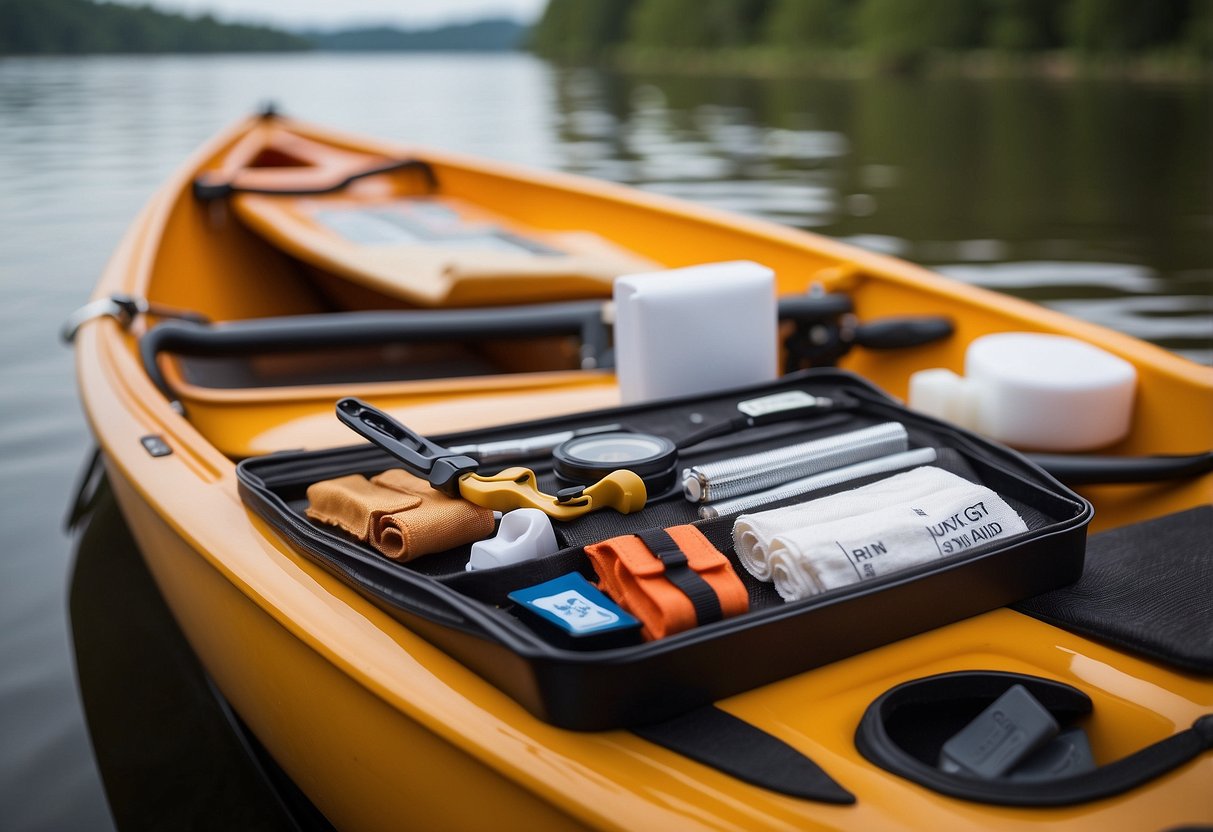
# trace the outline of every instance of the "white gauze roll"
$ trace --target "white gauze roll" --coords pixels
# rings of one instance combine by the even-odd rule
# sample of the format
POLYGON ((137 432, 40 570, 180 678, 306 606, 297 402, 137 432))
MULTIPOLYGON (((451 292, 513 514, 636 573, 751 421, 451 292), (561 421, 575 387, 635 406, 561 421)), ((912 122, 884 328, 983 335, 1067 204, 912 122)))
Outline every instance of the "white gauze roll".
POLYGON ((768 561, 768 547, 776 536, 795 529, 829 522, 965 483, 962 478, 933 466, 924 466, 864 486, 807 502, 741 516, 735 521, 733 529, 734 548, 740 562, 749 573, 762 582, 771 580, 771 571, 768 561))
POLYGON ((776 591, 786 601, 794 601, 900 570, 974 549, 990 541, 1007 538, 1028 530, 1023 520, 1000 496, 988 488, 961 480, 963 484, 936 491, 890 506, 777 535, 770 543, 768 561, 776 591))

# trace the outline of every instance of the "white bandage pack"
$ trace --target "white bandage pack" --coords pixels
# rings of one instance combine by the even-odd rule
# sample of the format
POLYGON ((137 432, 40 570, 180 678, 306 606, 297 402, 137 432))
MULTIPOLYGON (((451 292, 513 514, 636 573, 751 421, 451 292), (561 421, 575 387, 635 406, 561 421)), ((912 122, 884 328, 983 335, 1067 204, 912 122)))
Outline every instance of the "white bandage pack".
POLYGON ((864 486, 795 505, 740 516, 734 523, 733 535, 737 557, 745 569, 759 581, 771 581, 771 570, 769 562, 770 544, 777 536, 799 529, 819 526, 839 519, 861 515, 871 510, 954 486, 964 480, 936 467, 924 466, 864 486))
POLYGON ((778 316, 773 270, 750 261, 736 261, 624 276, 614 282, 616 374, 624 403, 702 393, 774 380, 778 372, 778 316))
POLYGON ((784 601, 792 601, 977 548, 988 541, 1007 538, 1028 530, 1020 516, 994 491, 937 468, 926 466, 856 489, 795 506, 740 517, 734 525, 734 542, 741 564, 759 580, 771 580, 784 601))

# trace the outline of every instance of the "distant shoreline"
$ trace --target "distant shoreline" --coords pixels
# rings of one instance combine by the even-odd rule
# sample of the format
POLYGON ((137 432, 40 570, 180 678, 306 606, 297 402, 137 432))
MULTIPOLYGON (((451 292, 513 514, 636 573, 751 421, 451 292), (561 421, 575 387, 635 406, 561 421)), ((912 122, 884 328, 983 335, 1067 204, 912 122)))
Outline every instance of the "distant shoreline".
POLYGON ((221 21, 210 15, 190 16, 162 11, 149 6, 132 6, 88 0, 0 0, 0 57, 29 56, 247 54, 322 52, 506 52, 521 49, 530 27, 505 16, 407 30, 389 25, 353 27, 339 30, 288 31, 276 27, 221 21))
POLYGON ((347 49, 302 48, 298 49, 247 50, 241 49, 197 51, 137 51, 13 53, 0 53, 0 61, 29 60, 50 60, 76 58, 189 58, 256 57, 345 56, 354 57, 363 56, 450 55, 476 56, 526 55, 544 63, 548 60, 522 49, 462 49, 454 48, 364 49, 359 50, 347 49))
POLYGON ((549 0, 529 39, 536 52, 556 60, 583 61, 634 71, 743 77, 926 77, 1104 79, 1174 82, 1213 79, 1213 1, 1157 0, 1130 2, 1123 0, 888 0, 726 0, 705 4, 690 0, 613 0, 591 3, 580 0, 549 0))
MULTIPOLYGON (((704 50, 647 50, 624 47, 596 64, 625 72, 760 78, 815 78, 860 79, 878 77, 965 78, 977 80, 1032 78, 1062 81, 1097 80, 1143 82, 1213 82, 1213 63, 1199 61, 1188 56, 1138 55, 1096 59, 1081 58, 1065 51, 1013 55, 987 50, 942 52, 909 66, 886 66, 858 50, 815 51, 811 55, 790 53, 763 47, 704 50)), ((568 62, 571 67, 585 64, 568 62)))
POLYGON ((203 57, 333 55, 352 56, 427 55, 526 55, 556 66, 607 70, 629 74, 652 74, 690 77, 747 78, 760 80, 799 79, 858 80, 877 78, 997 80, 1030 79, 1060 82, 1102 81, 1150 84, 1213 84, 1213 68, 1145 58, 1099 63, 1085 62, 1063 55, 1004 60, 994 55, 978 53, 942 55, 909 71, 888 71, 861 56, 846 54, 816 56, 811 60, 737 53, 625 54, 597 61, 558 61, 523 48, 433 47, 385 48, 331 48, 307 46, 287 49, 221 49, 208 50, 0 53, 0 61, 19 59, 203 57))

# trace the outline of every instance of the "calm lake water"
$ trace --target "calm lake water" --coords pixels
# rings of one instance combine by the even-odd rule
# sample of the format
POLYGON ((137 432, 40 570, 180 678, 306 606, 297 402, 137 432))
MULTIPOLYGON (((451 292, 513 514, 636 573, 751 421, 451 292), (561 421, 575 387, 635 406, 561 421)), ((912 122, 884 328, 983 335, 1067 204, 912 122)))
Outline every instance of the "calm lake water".
POLYGON ((126 226, 159 182, 202 141, 264 100, 274 99, 290 114, 384 137, 436 145, 536 166, 562 168, 782 221, 925 263, 957 277, 1029 299, 1149 340, 1206 365, 1213 360, 1213 91, 1208 85, 1137 85, 1084 82, 927 80, 751 80, 634 76, 554 68, 525 56, 305 56, 0 60, 0 449, 0 526, 5 542, 0 560, 0 819, 11 829, 94 829, 111 825, 79 702, 65 599, 74 548, 61 520, 90 441, 76 398, 71 354, 57 342, 57 325, 85 299, 126 226))

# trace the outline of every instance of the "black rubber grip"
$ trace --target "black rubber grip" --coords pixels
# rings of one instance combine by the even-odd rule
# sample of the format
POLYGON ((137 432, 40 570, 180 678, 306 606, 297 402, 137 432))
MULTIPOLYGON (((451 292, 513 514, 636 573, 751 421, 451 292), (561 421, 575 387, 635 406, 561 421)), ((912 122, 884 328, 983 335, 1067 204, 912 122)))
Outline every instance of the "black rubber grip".
POLYGON ((295 196, 320 195, 341 191, 357 180, 383 174, 404 170, 418 170, 426 181, 428 189, 432 192, 438 190, 438 179, 431 165, 423 160, 405 159, 390 161, 373 165, 321 186, 305 188, 239 186, 230 180, 212 181, 204 175, 195 179, 192 186, 195 197, 202 201, 209 201, 240 193, 295 196))
POLYGON ((1213 451, 1187 455, 1168 455, 1133 457, 1049 454, 1030 454, 1029 458, 1058 479, 1069 485, 1152 482, 1197 477, 1213 471, 1213 451))
POLYGON ((599 360, 606 351, 610 331, 602 319, 602 306, 600 301, 573 301, 557 303, 504 307, 346 312, 236 320, 207 325, 177 320, 161 322, 141 338, 140 349, 144 369, 170 402, 176 397, 156 361, 160 352, 197 356, 235 356, 375 344, 423 342, 442 339, 479 340, 516 337, 523 338, 553 335, 580 336, 583 353, 599 360))

